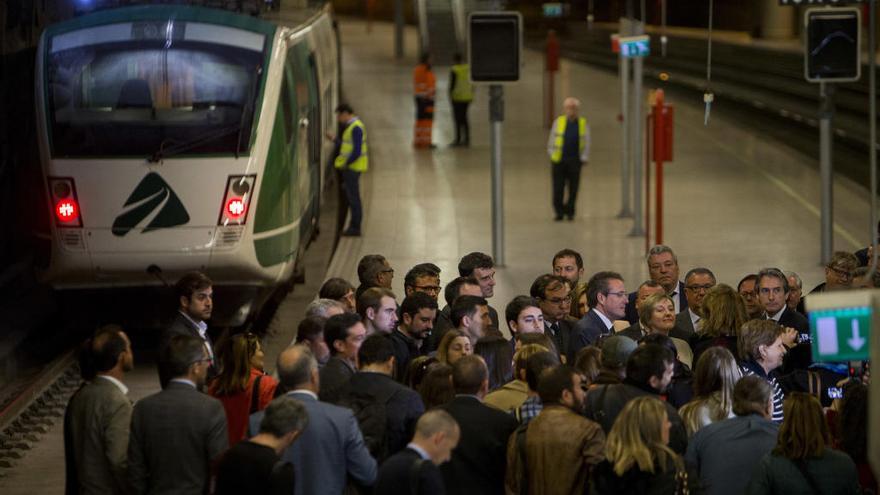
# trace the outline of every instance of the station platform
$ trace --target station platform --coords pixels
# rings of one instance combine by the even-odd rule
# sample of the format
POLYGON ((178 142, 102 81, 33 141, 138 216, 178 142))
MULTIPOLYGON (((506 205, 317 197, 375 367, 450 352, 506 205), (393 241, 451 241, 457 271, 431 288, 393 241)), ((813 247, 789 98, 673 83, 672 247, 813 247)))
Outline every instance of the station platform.
MULTIPOLYGON (((451 107, 446 98, 448 67, 435 67, 438 81, 434 134, 435 150, 417 150, 412 147, 414 108, 411 77, 416 58, 416 32, 409 27, 406 32, 407 58, 393 59, 393 25, 375 22, 368 33, 364 22, 340 19, 345 96, 366 125, 370 149, 370 168, 361 181, 364 206, 363 238, 342 238, 328 266, 329 244, 314 246, 326 257, 307 273, 307 286, 299 287, 283 302, 270 331, 265 360, 270 372, 278 352, 292 339, 303 308, 326 277, 341 276, 357 285, 356 264, 364 254, 383 253, 396 271, 392 289, 402 300, 404 274, 414 264, 430 261, 441 267, 441 285, 456 277, 459 257, 473 251, 492 253, 488 89, 479 87, 470 110, 471 148, 452 148, 453 133, 451 107)), ((749 123, 714 115, 708 127, 703 126, 703 102, 671 99, 676 107, 675 160, 666 166, 665 243, 677 252, 682 275, 691 267, 706 266, 715 272, 719 282, 735 285, 742 276, 769 265, 800 273, 807 291, 823 279, 819 258, 819 178, 813 158, 750 129, 749 123)), ((526 50, 521 82, 505 86, 505 116, 503 138, 504 204, 506 241, 505 264, 497 269, 495 295, 489 302, 500 311, 516 295, 527 293, 534 278, 551 270, 552 254, 565 247, 583 253, 586 277, 601 269, 621 272, 630 291, 646 278, 645 238, 628 236, 634 220, 617 216, 621 208, 619 86, 616 74, 563 60, 556 95, 578 97, 592 130, 592 156, 584 172, 574 221, 553 222, 550 167, 546 153, 547 130, 542 123, 543 61, 538 53, 526 50)), ((0 482, 3 495, 60 494, 65 490, 61 425, 58 421, 35 447, 0 482)), ((835 249, 851 251, 864 247, 871 234, 868 196, 862 186, 842 177, 835 177, 835 249)), ((135 401, 159 389, 153 362, 138 360, 136 371, 126 378, 135 401)))

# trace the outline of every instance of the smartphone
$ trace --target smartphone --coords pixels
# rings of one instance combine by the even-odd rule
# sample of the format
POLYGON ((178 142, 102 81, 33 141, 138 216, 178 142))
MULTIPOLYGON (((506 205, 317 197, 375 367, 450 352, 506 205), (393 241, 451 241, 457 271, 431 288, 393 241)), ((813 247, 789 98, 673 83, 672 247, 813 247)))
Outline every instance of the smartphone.
POLYGON ((829 387, 827 390, 829 398, 834 399, 842 399, 843 397, 843 391, 841 387, 829 387))

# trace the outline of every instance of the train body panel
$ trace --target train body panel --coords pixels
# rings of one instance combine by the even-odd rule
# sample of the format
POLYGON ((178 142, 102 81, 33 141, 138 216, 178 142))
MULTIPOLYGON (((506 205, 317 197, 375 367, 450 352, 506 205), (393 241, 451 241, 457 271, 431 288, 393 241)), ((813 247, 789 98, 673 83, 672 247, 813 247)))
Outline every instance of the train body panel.
POLYGON ((305 24, 287 28, 220 11, 163 5, 120 9, 94 14, 49 28, 41 40, 37 70, 37 93, 42 165, 53 218, 51 260, 43 277, 57 288, 76 289, 153 286, 174 280, 188 270, 203 270, 221 287, 251 287, 230 324, 240 324, 269 291, 290 278, 316 226, 327 157, 332 148, 322 137, 336 126, 333 111, 337 102, 338 54, 328 11, 311 16, 305 24))

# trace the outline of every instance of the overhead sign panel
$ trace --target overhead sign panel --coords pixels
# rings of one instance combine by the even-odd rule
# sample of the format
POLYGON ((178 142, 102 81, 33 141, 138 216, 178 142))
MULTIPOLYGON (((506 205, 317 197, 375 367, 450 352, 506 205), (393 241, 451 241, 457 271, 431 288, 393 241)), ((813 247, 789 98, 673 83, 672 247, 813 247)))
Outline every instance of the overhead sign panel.
POLYGON ((642 36, 620 37, 618 39, 619 47, 621 55, 626 58, 647 57, 650 53, 650 37, 647 35, 640 35, 642 36))
POLYGON ((518 12, 474 12, 469 15, 469 26, 468 47, 470 66, 471 80, 475 82, 509 82, 518 81, 520 76, 520 64, 522 48, 522 18, 518 12))
POLYGON ((868 360, 870 356, 870 336, 877 316, 876 299, 872 290, 833 292, 808 296, 806 301, 811 333, 813 360, 817 362, 839 362, 868 360))
POLYGON ((858 8, 824 8, 807 10, 805 14, 805 78, 811 82, 851 82, 859 79, 861 70, 860 55, 860 12, 858 8))

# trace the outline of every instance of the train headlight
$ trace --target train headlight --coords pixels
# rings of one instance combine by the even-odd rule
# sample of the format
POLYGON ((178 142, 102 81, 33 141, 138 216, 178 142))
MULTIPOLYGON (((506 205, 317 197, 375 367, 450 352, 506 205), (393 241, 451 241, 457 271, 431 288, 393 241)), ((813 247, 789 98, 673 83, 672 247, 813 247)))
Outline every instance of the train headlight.
POLYGON ((240 175, 238 176, 230 176, 228 180, 219 218, 218 225, 222 226, 237 225, 242 225, 246 223, 250 200, 252 196, 256 177, 255 175, 240 175))
POLYGON ((82 220, 73 179, 71 178, 57 178, 49 177, 49 189, 54 212, 55 221, 56 227, 82 227, 82 220))

